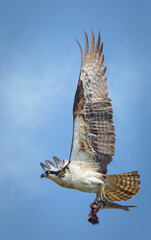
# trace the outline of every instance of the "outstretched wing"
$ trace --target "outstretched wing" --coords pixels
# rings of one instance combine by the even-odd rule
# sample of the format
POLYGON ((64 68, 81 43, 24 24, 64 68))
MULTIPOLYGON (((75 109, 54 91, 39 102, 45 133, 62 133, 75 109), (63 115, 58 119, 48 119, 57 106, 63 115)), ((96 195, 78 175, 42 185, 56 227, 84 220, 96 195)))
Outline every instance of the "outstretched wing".
POLYGON ((94 48, 95 43, 93 31, 91 31, 92 35, 92 41, 90 51, 88 54, 88 38, 86 33, 85 34, 86 44, 85 57, 83 57, 83 52, 81 47, 78 41, 79 46, 81 51, 82 59, 82 63, 80 75, 74 101, 73 112, 74 122, 73 137, 70 157, 70 161, 77 161, 88 168, 88 167, 93 168, 97 171, 103 173, 107 173, 107 168, 108 164, 112 161, 112 157, 114 154, 115 139, 116 135, 114 133, 115 130, 113 122, 113 113, 111 101, 108 97, 107 84, 106 82, 107 78, 105 75, 106 70, 106 66, 104 66, 104 55, 102 55, 103 48, 103 44, 104 43, 100 44, 100 32, 99 34, 97 43, 95 49, 94 48))

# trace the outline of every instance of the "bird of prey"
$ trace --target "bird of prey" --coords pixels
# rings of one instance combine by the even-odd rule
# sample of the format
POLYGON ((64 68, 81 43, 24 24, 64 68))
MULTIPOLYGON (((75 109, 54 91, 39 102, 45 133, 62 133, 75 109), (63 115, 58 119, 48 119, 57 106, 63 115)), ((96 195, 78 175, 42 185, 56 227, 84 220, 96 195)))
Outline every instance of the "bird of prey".
POLYGON ((69 160, 63 160, 63 163, 58 157, 53 157, 56 164, 56 166, 50 161, 46 159, 46 164, 40 163, 45 172, 40 176, 50 179, 59 185, 66 188, 75 189, 83 192, 92 193, 96 193, 96 197, 93 203, 93 207, 99 201, 103 202, 112 201, 118 201, 130 199, 139 192, 140 176, 137 171, 121 174, 107 174, 107 168, 110 163, 115 152, 115 129, 113 121, 113 112, 111 99, 108 97, 107 84, 107 77, 105 74, 107 68, 104 64, 103 43, 101 43, 100 32, 99 33, 96 45, 95 44, 94 34, 91 29, 92 39, 91 47, 89 52, 89 44, 86 32, 84 31, 86 43, 85 55, 80 44, 77 40, 77 42, 80 48, 82 59, 81 69, 73 106, 73 136, 70 156, 69 160))

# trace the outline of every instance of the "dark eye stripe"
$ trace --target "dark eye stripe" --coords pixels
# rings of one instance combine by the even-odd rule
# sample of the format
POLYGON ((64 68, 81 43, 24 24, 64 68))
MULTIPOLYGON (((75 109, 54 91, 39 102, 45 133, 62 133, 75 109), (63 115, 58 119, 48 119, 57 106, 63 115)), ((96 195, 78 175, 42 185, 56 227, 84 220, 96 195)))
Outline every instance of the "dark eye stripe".
POLYGON ((45 172, 47 176, 50 174, 58 175, 56 174, 60 171, 55 172, 57 171, 52 171, 48 170, 45 172))

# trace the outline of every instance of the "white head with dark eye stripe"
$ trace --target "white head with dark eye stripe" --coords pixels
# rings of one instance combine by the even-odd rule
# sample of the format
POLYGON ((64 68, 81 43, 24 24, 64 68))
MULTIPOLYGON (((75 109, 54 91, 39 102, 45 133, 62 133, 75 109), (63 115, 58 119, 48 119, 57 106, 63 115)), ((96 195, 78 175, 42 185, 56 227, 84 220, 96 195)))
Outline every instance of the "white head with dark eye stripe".
POLYGON ((68 165, 69 161, 67 160, 63 160, 63 164, 62 161, 60 159, 54 156, 53 158, 56 164, 56 167, 51 161, 47 160, 45 161, 47 165, 43 164, 45 163, 40 163, 41 167, 43 168, 45 172, 42 175, 41 173, 41 178, 45 178, 43 177, 53 179, 68 165))
POLYGON ((49 170, 45 171, 42 175, 41 173, 41 178, 45 178, 43 177, 47 178, 51 178, 51 176, 55 176, 59 174, 58 173, 62 170, 56 170, 58 171, 52 170, 49 170))

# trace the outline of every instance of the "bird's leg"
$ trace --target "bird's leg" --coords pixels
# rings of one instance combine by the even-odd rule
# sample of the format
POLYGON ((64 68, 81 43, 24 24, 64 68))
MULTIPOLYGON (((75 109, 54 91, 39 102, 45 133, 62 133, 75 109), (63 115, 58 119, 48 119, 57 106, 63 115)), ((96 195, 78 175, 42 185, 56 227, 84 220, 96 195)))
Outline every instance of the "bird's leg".
POLYGON ((100 198, 100 194, 97 194, 95 199, 94 202, 97 203, 99 198, 100 198))
POLYGON ((104 189, 104 185, 102 183, 101 187, 100 196, 102 202, 105 202, 109 200, 109 198, 104 189))
POLYGON ((93 224, 97 224, 99 223, 99 219, 98 218, 97 213, 99 210, 104 208, 108 200, 109 200, 107 195, 104 189, 106 187, 102 184, 101 186, 100 193, 97 193, 95 200, 94 199, 93 203, 90 204, 91 209, 87 220, 89 220, 87 221, 93 224))
POLYGON ((90 208, 91 207, 98 202, 99 197, 100 199, 100 196, 99 192, 96 196, 95 200, 90 204, 90 208))

